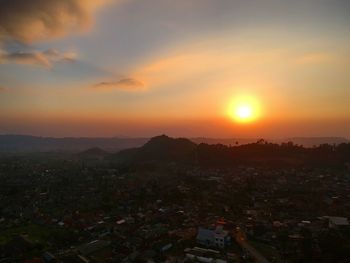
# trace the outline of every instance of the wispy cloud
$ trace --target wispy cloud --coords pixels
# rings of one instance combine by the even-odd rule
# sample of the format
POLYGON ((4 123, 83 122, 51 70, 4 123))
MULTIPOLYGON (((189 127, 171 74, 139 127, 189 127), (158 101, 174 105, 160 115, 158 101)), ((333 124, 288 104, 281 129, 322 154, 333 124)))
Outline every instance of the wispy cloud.
POLYGON ((115 89, 129 91, 135 91, 142 90, 145 88, 145 84, 142 82, 136 79, 132 78, 122 78, 122 79, 115 81, 110 81, 102 82, 98 83, 93 86, 95 89, 110 90, 115 89))
POLYGON ((54 63, 61 62, 74 62, 77 56, 74 52, 70 52, 62 53, 54 49, 50 49, 42 52, 38 51, 18 52, 8 53, 5 51, 0 52, 0 64, 10 63, 23 64, 34 65, 41 66, 47 68, 52 68, 54 63))
POLYGON ((97 8, 105 4, 107 0, 35 0, 28 1, 18 0, 0 0, 1 9, 0 10, 0 40, 4 40, 17 41, 28 44, 38 41, 61 37, 73 32, 88 30, 93 21, 93 14, 97 8))

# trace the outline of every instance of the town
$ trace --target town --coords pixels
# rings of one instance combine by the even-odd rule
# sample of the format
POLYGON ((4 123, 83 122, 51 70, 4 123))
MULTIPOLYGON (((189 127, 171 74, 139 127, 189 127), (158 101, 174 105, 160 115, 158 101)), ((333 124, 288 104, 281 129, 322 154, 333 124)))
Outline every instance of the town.
POLYGON ((132 166, 118 165, 103 158, 80 158, 55 154, 39 154, 35 155, 2 155, 0 165, 0 262, 185 262, 344 262, 349 259, 350 243, 349 219, 350 215, 350 168, 340 169, 332 167, 276 167, 239 165, 223 168, 188 165, 171 162, 154 165, 148 163, 132 166))

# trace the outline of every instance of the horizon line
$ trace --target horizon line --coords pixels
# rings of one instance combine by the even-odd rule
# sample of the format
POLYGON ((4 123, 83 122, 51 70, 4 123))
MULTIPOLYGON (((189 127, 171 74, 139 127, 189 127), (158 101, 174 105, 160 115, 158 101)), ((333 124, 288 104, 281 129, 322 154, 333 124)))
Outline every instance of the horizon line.
POLYGON ((176 138, 199 139, 206 139, 229 140, 233 139, 250 140, 260 139, 269 140, 276 140, 299 139, 344 139, 350 141, 350 138, 342 136, 331 135, 329 136, 302 136, 294 135, 296 136, 276 137, 269 137, 269 138, 261 136, 262 137, 221 137, 199 136, 173 136, 162 133, 156 135, 150 136, 127 136, 123 135, 107 136, 83 136, 85 135, 79 136, 57 136, 39 135, 29 134, 7 133, 0 133, 0 136, 21 136, 42 138, 65 139, 69 138, 74 139, 149 139, 160 136, 164 135, 171 138, 176 138))

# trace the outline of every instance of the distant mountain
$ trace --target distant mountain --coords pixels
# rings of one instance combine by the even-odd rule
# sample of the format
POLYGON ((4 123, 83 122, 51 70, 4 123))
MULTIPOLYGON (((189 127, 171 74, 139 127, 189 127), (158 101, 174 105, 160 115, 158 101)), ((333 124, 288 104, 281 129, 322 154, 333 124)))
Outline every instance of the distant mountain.
POLYGON ((311 147, 318 146, 322 144, 329 144, 331 145, 335 144, 337 145, 343 143, 348 143, 350 142, 348 139, 341 137, 294 137, 283 140, 286 141, 290 141, 296 144, 302 145, 305 147, 311 147))
POLYGON ((146 138, 69 138, 71 137, 63 138, 41 137, 22 135, 0 135, 0 152, 54 152, 52 151, 61 152, 65 152, 78 153, 87 149, 97 147, 110 152, 116 152, 125 149, 139 147, 145 144, 150 139, 146 138))

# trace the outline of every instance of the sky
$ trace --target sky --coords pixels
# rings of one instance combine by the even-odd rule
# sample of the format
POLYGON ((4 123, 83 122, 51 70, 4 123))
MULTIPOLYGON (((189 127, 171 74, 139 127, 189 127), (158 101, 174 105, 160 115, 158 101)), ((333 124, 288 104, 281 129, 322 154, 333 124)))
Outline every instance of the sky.
POLYGON ((350 1, 343 0, 121 0, 0 0, 0 134, 26 134, 57 137, 76 136, 98 137, 105 136, 125 136, 136 137, 163 134, 179 137, 250 137, 279 138, 295 136, 342 136, 350 139, 350 1), (255 115, 245 121, 238 121, 235 114, 238 101, 243 101, 255 115))

